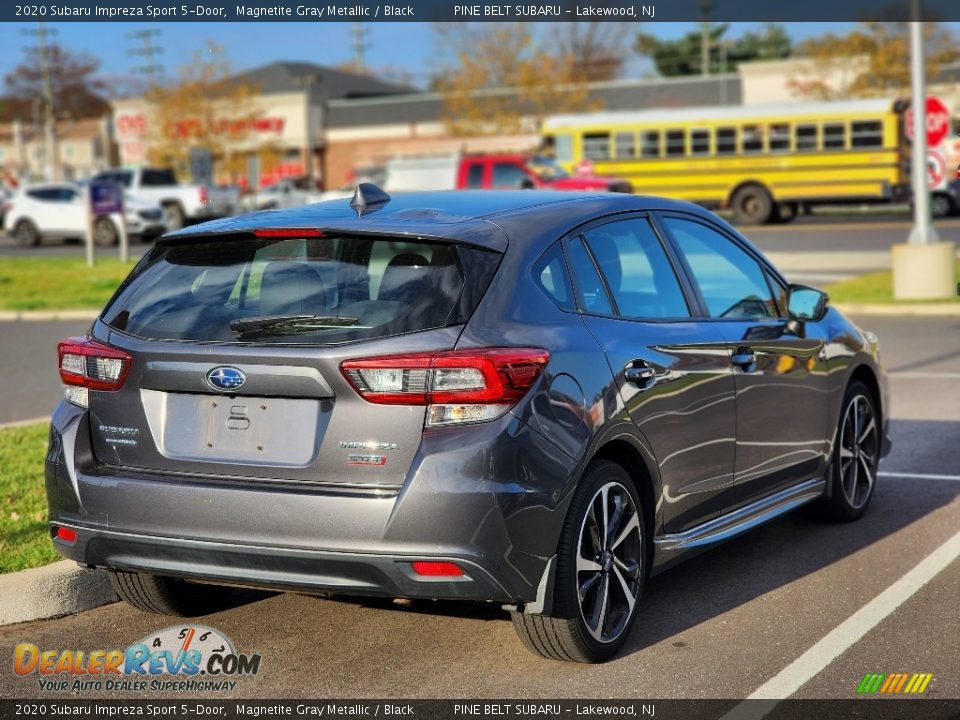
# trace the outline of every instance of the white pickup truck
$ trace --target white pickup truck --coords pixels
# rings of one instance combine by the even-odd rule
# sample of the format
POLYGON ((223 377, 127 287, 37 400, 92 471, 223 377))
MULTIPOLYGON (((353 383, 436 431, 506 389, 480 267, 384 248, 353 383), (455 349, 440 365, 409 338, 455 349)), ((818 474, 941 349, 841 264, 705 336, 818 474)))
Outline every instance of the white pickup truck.
POLYGON ((106 170, 95 176, 94 181, 114 182, 123 185, 129 193, 141 198, 153 201, 165 208, 169 230, 182 228, 188 221, 208 220, 235 214, 239 209, 239 191, 234 188, 220 188, 201 185, 178 183, 174 171, 168 168, 142 168, 106 170))

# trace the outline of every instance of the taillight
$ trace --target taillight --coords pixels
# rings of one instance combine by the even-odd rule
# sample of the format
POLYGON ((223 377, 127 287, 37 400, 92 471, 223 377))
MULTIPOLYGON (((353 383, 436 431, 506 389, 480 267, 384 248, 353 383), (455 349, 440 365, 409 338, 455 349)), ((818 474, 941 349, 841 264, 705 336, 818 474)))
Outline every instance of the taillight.
POLYGON ((127 353, 94 340, 83 338, 68 338, 58 344, 59 370, 62 381, 66 385, 65 394, 67 400, 81 407, 88 407, 88 390, 113 391, 120 389, 125 381, 132 359, 127 353))
POLYGON ((501 416, 525 394, 542 372, 549 359, 549 353, 543 349, 521 348, 493 348, 377 357, 344 361, 340 369, 347 380, 366 401, 377 404, 408 405, 424 405, 428 407, 425 426, 434 427, 491 420, 501 416))
POLYGON ((199 186, 199 199, 200 203, 208 203, 209 199, 208 189, 204 186, 199 186))

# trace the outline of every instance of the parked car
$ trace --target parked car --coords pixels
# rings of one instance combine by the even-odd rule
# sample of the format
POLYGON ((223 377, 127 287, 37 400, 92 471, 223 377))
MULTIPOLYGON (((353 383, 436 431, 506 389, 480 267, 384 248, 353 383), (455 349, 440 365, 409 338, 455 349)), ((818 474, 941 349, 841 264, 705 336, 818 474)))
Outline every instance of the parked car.
POLYGON ((621 179, 590 174, 570 175, 550 157, 518 154, 497 154, 469 155, 449 154, 435 156, 394 158, 387 162, 385 178, 386 188, 391 192, 402 191, 457 189, 541 189, 595 191, 602 190, 628 193, 632 191, 629 182, 621 179))
POLYGON ((323 198, 321 193, 303 189, 291 180, 282 180, 278 182, 246 195, 241 201, 241 207, 245 210, 250 211, 266 209, 287 209, 321 201, 323 198))
POLYGON ((107 170, 98 174, 92 179, 99 182, 117 182, 133 195, 159 204, 166 211, 168 227, 178 230, 188 222, 218 218, 232 215, 239 210, 239 190, 235 188, 210 187, 205 185, 179 184, 174 171, 168 168, 145 168, 107 170))
POLYGON ((54 412, 46 472, 52 538, 61 555, 108 571, 119 596, 142 611, 201 615, 222 606, 232 584, 308 592, 497 602, 509 609, 521 640, 534 652, 558 660, 603 661, 616 653, 630 633, 646 578, 687 557, 809 502, 840 521, 858 520, 871 502, 880 458, 888 450, 887 393, 876 337, 859 329, 814 288, 790 284, 741 233, 707 210, 684 202, 614 193, 497 192, 388 194, 362 184, 355 198, 207 223, 162 237, 95 321, 89 336, 62 341, 58 362, 67 397, 54 412))
MULTIPOLYGON (((7 204, 7 225, 14 239, 22 246, 38 246, 43 239, 76 239, 86 237, 88 230, 88 216, 84 191, 80 186, 69 183, 46 183, 20 188, 7 204)), ((124 216, 131 239, 150 240, 166 232, 164 210, 157 204, 126 194, 124 202, 124 216)), ((122 219, 118 213, 96 219, 93 230, 94 243, 101 246, 116 245, 120 236, 122 219)))
POLYGON ((933 216, 939 218, 948 217, 960 214, 960 180, 951 180, 945 189, 932 192, 931 197, 931 211, 933 216))

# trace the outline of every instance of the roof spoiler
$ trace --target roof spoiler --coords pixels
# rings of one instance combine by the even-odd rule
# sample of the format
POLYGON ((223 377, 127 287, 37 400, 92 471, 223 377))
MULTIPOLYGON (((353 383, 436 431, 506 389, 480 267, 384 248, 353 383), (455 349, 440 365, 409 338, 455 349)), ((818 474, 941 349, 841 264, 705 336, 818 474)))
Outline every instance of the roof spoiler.
POLYGON ((360 183, 357 186, 349 206, 357 212, 358 217, 362 217, 366 213, 376 210, 391 200, 391 196, 386 192, 373 183, 360 183))

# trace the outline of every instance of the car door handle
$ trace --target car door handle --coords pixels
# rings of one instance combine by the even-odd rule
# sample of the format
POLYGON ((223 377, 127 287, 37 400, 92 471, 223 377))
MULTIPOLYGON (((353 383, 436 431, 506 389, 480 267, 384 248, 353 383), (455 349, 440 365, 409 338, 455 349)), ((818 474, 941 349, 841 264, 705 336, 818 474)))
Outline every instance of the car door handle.
POLYGON ((656 370, 641 361, 635 361, 625 368, 624 375, 626 381, 638 386, 642 390, 646 390, 652 387, 656 382, 656 370))
POLYGON ((756 356, 750 348, 742 346, 735 349, 731 359, 731 363, 747 372, 752 371, 756 364, 756 356))

